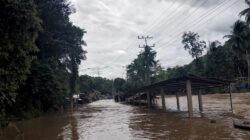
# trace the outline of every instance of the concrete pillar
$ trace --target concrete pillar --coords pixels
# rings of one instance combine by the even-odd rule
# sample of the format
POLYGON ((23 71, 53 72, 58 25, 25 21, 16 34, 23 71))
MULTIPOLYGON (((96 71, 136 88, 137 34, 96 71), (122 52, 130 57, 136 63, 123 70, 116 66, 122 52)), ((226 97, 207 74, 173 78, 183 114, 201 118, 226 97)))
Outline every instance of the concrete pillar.
POLYGON ((162 102, 162 107, 165 111, 166 107, 165 98, 164 88, 161 88, 160 90, 162 102))
POLYGON ((177 108, 178 111, 180 111, 180 107, 179 96, 179 92, 177 92, 176 95, 177 108))
POLYGON ((192 96, 191 81, 189 80, 187 80, 186 83, 187 99, 188 107, 189 117, 192 118, 193 116, 193 111, 192 96))
POLYGON ((199 90, 198 95, 199 111, 202 112, 203 112, 203 108, 202 95, 202 90, 199 90))
POLYGON ((230 83, 229 87, 229 91, 230 99, 230 104, 231 110, 233 113, 233 107, 232 94, 232 87, 230 83))

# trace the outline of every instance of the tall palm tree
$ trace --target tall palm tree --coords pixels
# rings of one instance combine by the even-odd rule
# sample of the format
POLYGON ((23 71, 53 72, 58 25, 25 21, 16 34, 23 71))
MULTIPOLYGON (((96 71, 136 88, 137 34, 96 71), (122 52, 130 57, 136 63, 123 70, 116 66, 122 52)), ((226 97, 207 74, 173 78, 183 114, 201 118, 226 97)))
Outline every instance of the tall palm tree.
POLYGON ((245 16, 245 19, 248 25, 250 25, 250 0, 245 0, 246 3, 249 7, 240 12, 240 16, 245 16))
POLYGON ((152 75, 155 74, 156 69, 158 61, 154 59, 157 57, 156 56, 156 52, 151 48, 148 46, 147 45, 144 49, 130 65, 128 65, 127 70, 127 74, 129 79, 130 79, 136 83, 140 83, 142 85, 147 85, 151 83, 151 81, 150 80, 152 75))
POLYGON ((248 66, 248 84, 250 88, 250 59, 248 51, 250 50, 249 46, 249 42, 250 28, 247 24, 246 22, 238 20, 239 21, 236 21, 234 25, 230 35, 223 36, 230 39, 226 42, 226 46, 227 45, 233 48, 233 49, 236 53, 237 54, 241 55, 244 54, 246 55, 246 58, 248 66))
POLYGON ((229 39, 226 43, 236 51, 241 53, 245 53, 247 49, 248 41, 249 28, 245 22, 240 20, 236 21, 232 28, 232 30, 229 35, 224 36, 224 38, 228 38, 229 39))

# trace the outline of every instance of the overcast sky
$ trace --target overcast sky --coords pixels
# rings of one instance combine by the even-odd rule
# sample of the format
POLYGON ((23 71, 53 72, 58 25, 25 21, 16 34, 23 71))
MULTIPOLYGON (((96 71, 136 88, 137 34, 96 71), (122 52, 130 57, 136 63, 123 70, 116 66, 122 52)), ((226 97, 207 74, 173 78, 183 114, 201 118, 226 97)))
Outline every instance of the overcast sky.
POLYGON ((241 10, 247 7, 243 0, 71 0, 77 12, 71 15, 71 21, 76 25, 86 30, 87 33, 84 38, 88 45, 83 49, 87 50, 87 60, 82 62, 80 66, 80 74, 87 74, 93 76, 97 76, 98 74, 103 77, 111 78, 120 77, 125 77, 125 66, 131 63, 140 51, 139 44, 144 44, 143 40, 138 40, 136 36, 147 35, 155 37, 148 42, 153 45, 155 42, 156 47, 154 48, 157 52, 157 59, 160 60, 161 65, 166 68, 190 63, 192 59, 184 49, 181 43, 181 37, 184 31, 193 31, 199 33, 202 40, 209 41, 218 40, 223 42, 223 36, 230 33, 230 28, 237 19, 239 18, 238 15, 241 10))

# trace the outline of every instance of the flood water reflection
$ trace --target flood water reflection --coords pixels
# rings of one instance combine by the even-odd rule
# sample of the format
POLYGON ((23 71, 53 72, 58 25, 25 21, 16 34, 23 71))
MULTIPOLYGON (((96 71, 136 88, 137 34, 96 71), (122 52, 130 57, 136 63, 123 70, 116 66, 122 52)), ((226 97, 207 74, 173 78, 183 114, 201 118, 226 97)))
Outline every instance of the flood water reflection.
POLYGON ((136 140, 161 139, 165 140, 167 139, 174 140, 205 139, 218 140, 233 139, 246 140, 250 139, 250 132, 232 128, 232 118, 229 116, 218 117, 215 123, 210 123, 210 117, 190 119, 184 116, 187 113, 173 112, 169 111, 165 112, 159 109, 148 109, 144 107, 137 107, 116 103, 112 100, 102 100, 80 107, 71 117, 70 113, 63 113, 48 115, 38 118, 26 121, 20 122, 16 125, 23 131, 22 135, 15 134, 11 128, 5 129, 4 136, 0 138, 2 140, 136 140))

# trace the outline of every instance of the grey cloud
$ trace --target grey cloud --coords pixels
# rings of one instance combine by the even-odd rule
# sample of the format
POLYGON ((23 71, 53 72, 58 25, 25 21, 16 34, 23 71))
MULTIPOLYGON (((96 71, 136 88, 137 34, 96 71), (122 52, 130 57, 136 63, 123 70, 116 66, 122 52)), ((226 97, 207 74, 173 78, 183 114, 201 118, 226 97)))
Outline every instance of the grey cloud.
MULTIPOLYGON (((188 29, 199 33, 204 40, 216 40, 225 41, 221 38, 230 31, 230 27, 238 17, 238 12, 244 8, 245 6, 244 2, 239 2, 231 8, 223 11, 220 15, 212 17, 211 19, 205 22, 197 23, 199 18, 205 19, 210 16, 201 17, 222 2, 228 0, 71 0, 77 12, 71 16, 71 21, 82 28, 86 29, 88 33, 84 37, 84 39, 88 45, 85 49, 88 51, 87 60, 82 62, 80 69, 93 68, 99 67, 101 75, 109 78, 113 78, 117 76, 122 77, 124 72, 123 66, 127 65, 134 59, 141 49, 137 47, 144 42, 137 39, 137 35, 154 35, 155 39, 149 42, 152 43, 156 43, 157 54, 157 58, 164 67, 172 67, 176 65, 183 65, 192 61, 192 59, 182 47, 181 40, 181 34, 188 29), (206 3, 199 8, 199 6, 202 2, 206 3), (191 26, 187 26, 189 22, 191 26), (197 8, 196 12, 193 11, 197 8), (104 69, 100 68, 107 67, 104 69)), ((82 70, 79 74, 88 74, 97 76, 97 69, 82 70)))
POLYGON ((219 4, 225 0, 159 0, 160 2, 164 1, 166 2, 179 3, 181 5, 189 5, 191 7, 196 7, 207 8, 215 6, 219 4))

